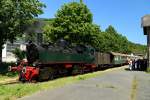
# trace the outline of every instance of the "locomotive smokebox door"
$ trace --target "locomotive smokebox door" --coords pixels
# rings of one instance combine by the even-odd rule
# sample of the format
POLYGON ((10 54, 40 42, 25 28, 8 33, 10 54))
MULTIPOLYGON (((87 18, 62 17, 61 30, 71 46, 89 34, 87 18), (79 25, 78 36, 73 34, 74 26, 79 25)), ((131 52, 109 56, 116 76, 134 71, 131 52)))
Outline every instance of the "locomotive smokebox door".
POLYGON ((147 43, 148 49, 147 56, 148 60, 147 63, 147 67, 150 67, 150 15, 144 15, 146 16, 142 17, 142 25, 144 33, 144 35, 147 35, 147 43))

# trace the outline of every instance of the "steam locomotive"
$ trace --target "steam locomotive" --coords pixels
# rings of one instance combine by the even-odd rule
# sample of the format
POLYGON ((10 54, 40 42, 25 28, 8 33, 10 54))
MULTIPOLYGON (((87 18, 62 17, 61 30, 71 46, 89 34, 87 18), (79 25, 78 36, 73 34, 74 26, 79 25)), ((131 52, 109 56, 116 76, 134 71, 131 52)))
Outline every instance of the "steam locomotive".
POLYGON ((40 81, 52 79, 62 76, 74 75, 78 74, 82 74, 84 73, 102 69, 114 66, 113 67, 115 66, 127 64, 127 57, 129 57, 125 54, 117 53, 113 52, 105 53, 96 52, 94 48, 91 46, 85 45, 81 45, 71 46, 64 40, 60 40, 55 43, 39 45, 29 42, 26 46, 26 53, 27 61, 22 61, 18 62, 15 66, 11 66, 9 67, 9 71, 18 71, 19 75, 19 80, 24 82, 25 81, 34 81, 32 80, 40 81))

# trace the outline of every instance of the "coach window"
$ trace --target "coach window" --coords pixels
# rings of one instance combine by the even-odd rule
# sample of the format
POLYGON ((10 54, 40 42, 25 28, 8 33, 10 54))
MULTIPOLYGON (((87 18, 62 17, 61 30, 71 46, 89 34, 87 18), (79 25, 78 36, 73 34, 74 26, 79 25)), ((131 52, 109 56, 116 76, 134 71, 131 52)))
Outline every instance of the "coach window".
POLYGON ((117 60, 119 59, 117 55, 115 58, 116 61, 119 61, 117 60))

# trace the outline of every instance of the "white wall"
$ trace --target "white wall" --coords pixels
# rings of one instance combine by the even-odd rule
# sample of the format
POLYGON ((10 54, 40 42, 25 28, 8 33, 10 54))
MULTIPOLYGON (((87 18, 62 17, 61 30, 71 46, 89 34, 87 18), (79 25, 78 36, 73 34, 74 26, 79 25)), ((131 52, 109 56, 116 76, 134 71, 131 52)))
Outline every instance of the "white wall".
POLYGON ((4 47, 2 51, 2 58, 6 57, 6 50, 7 46, 8 45, 4 44, 4 47))
POLYGON ((5 44, 3 49, 2 52, 2 61, 5 62, 16 62, 17 60, 15 56, 12 52, 7 52, 7 44, 5 44))

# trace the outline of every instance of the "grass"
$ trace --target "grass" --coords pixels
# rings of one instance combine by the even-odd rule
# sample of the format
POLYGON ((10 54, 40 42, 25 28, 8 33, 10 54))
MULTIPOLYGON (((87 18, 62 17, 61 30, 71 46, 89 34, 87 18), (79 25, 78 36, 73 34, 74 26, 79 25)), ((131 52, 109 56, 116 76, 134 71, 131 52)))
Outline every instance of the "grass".
POLYGON ((0 82, 3 81, 10 79, 14 78, 13 77, 3 76, 5 75, 0 75, 0 82))
POLYGON ((17 72, 7 72, 9 73, 1 74, 0 75, 0 81, 4 81, 5 80, 14 78, 18 76, 17 72))
POLYGON ((18 72, 8 72, 8 66, 13 65, 11 64, 15 64, 12 62, 8 63, 4 62, 1 64, 0 65, 0 83, 3 81, 11 79, 16 78, 18 74, 16 73, 18 72))
POLYGON ((138 85, 136 77, 135 76, 132 83, 131 96, 131 100, 136 100, 137 87, 138 85))
POLYGON ((121 68, 116 68, 112 69, 109 69, 105 71, 100 71, 92 73, 85 74, 83 75, 73 76, 62 78, 60 78, 58 79, 45 82, 33 83, 24 83, 26 84, 20 83, 15 84, 1 85, 0 88, 0 100, 17 100, 15 99, 20 98, 26 95, 30 95, 38 91, 49 89, 53 89, 61 87, 65 85, 74 83, 79 81, 84 80, 98 76, 99 76, 111 71, 119 70, 121 68))
POLYGON ((10 100, 14 99, 14 100, 21 97, 25 95, 31 94, 35 92, 40 90, 51 89, 57 88, 65 85, 68 84, 74 83, 78 81, 86 79, 92 77, 93 77, 97 74, 92 75, 88 74, 87 75, 83 75, 82 77, 82 75, 70 77, 62 78, 46 82, 36 83, 24 83, 26 84, 21 83, 17 84, 5 85, 0 86, 0 100, 3 100, 8 99, 6 100, 12 99, 10 100))
POLYGON ((150 75, 150 67, 147 68, 147 73, 149 73, 150 75))

